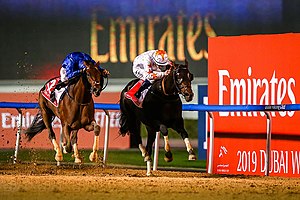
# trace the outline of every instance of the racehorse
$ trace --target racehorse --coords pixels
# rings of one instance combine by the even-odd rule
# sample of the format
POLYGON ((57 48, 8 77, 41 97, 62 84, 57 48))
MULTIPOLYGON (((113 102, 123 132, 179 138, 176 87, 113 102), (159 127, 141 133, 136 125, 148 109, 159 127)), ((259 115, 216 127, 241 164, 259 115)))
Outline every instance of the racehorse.
POLYGON ((92 96, 98 97, 106 85, 103 88, 104 82, 104 75, 98 70, 99 62, 95 64, 91 62, 84 62, 85 70, 78 76, 72 79, 70 79, 65 94, 57 107, 55 106, 43 96, 43 92, 47 84, 54 79, 49 80, 39 92, 38 102, 39 104, 39 112, 38 112, 29 128, 25 132, 26 136, 29 141, 37 134, 46 129, 48 130, 49 138, 53 145, 56 152, 55 159, 58 165, 63 159, 62 150, 56 141, 56 137, 51 124, 56 115, 61 120, 64 142, 63 147, 64 153, 71 153, 73 148, 75 163, 81 163, 82 159, 78 152, 77 139, 77 133, 79 129, 83 128, 87 131, 94 131, 94 139, 93 150, 88 158, 95 163, 98 157, 97 151, 98 147, 100 130, 100 126, 96 122, 94 118, 94 102, 92 96))
POLYGON ((145 97, 141 108, 135 106, 132 101, 124 97, 124 93, 130 89, 139 79, 135 79, 129 82, 121 92, 120 101, 120 110, 121 114, 120 121, 120 128, 119 133, 124 136, 124 135, 129 134, 133 137, 141 152, 145 162, 151 162, 152 147, 155 140, 156 132, 160 131, 164 137, 165 145, 165 161, 170 162, 174 159, 173 158, 168 140, 168 128, 171 128, 180 134, 186 145, 187 151, 189 155, 189 160, 195 160, 196 157, 188 138, 188 134, 184 127, 184 121, 182 117, 182 103, 179 94, 183 96, 187 102, 192 101, 194 94, 191 87, 191 82, 193 79, 193 74, 190 73, 187 60, 184 64, 172 64, 170 74, 161 79, 154 82, 145 97), (140 132, 141 122, 144 124, 148 133, 146 148, 143 146, 140 132))

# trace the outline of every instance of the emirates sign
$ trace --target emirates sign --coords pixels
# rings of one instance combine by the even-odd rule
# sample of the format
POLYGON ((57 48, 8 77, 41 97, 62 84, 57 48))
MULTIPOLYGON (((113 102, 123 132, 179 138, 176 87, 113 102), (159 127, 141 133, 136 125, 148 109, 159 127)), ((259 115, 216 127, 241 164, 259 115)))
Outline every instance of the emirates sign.
MULTIPOLYGON (((297 88, 300 81, 300 75, 299 71, 300 63, 300 34, 291 34, 262 35, 240 36, 221 37, 209 38, 208 83, 208 94, 209 104, 230 105, 265 105, 300 104, 300 88, 297 88)), ((213 169, 215 173, 246 174, 264 175, 265 171, 266 137, 266 118, 264 112, 220 112, 215 114, 215 146, 214 165, 213 169)), ((270 171, 270 175, 277 176, 300 176, 300 127, 298 123, 300 120, 300 112, 296 111, 279 111, 270 113, 272 118, 272 131, 270 171)))

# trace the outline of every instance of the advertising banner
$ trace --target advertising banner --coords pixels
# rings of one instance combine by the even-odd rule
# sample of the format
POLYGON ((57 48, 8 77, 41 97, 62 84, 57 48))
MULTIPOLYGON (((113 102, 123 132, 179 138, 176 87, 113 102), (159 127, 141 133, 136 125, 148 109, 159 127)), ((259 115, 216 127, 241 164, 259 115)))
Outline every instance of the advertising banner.
POLYGON ((100 62, 102 66, 109 69, 111 73, 111 78, 133 78, 131 67, 133 59, 139 54, 145 51, 155 49, 166 49, 171 60, 182 63, 186 58, 189 62, 190 68, 195 77, 207 77, 207 38, 222 35, 232 35, 266 33, 274 33, 287 30, 287 24, 297 30, 299 18, 293 16, 289 8, 293 7, 289 1, 278 0, 266 1, 240 0, 238 4, 233 0, 222 1, 218 0, 203 1, 195 0, 184 1, 162 0, 135 1, 129 0, 100 0, 94 1, 70 0, 50 1, 22 0, 0 1, 0 52, 2 56, 0 63, 0 80, 15 79, 46 80, 57 75, 63 59, 71 52, 78 51, 90 54, 93 59, 100 62), (283 16, 288 10, 288 14, 283 16))
MULTIPOLYGON (((262 35, 219 37, 209 39, 209 67, 208 86, 209 104, 228 105, 257 105, 292 104, 299 103, 300 91, 297 87, 300 80, 299 68, 300 64, 300 34, 291 34, 262 35)), ((215 157, 214 173, 245 174, 253 174, 264 175, 264 163, 266 147, 266 115, 262 112, 219 112, 215 114, 215 157)), ((270 175, 289 176, 300 176, 300 151, 299 147, 300 143, 300 128, 297 123, 300 119, 300 113, 295 111, 270 112, 272 119, 271 164, 270 175)))
MULTIPOLYGON (((0 115, 1 125, 0 130, 1 134, 0 141, 0 148, 2 149, 15 147, 16 135, 18 129, 19 121, 19 115, 16 109, 8 109, 0 108, 0 115)), ((125 149, 130 147, 130 140, 129 136, 123 137, 118 134, 119 126, 119 110, 112 110, 114 111, 109 111, 110 115, 109 134, 109 142, 108 147, 111 149, 125 149)), ((32 141, 28 142, 24 134, 21 134, 21 148, 31 148, 52 149, 53 145, 49 139, 47 130, 44 130, 43 132, 35 136, 32 141)), ((0 93, 0 97, 1 101, 14 102, 32 102, 36 103, 38 95, 37 93, 15 93, 0 93)), ((80 149, 92 149, 94 138, 94 133, 85 131, 84 129, 80 129, 78 135, 78 145, 80 149)), ((104 144, 105 126, 105 112, 102 110, 95 110, 95 119, 97 123, 101 126, 100 139, 100 148, 102 148, 104 144)), ((119 92, 103 92, 98 98, 94 98, 95 103, 117 103, 119 96, 119 92)), ((31 122, 38 111, 38 109, 22 109, 23 118, 22 121, 22 131, 29 127, 31 122)), ((57 117, 53 122, 53 129, 56 134, 57 141, 59 141, 60 135, 60 122, 57 117)))

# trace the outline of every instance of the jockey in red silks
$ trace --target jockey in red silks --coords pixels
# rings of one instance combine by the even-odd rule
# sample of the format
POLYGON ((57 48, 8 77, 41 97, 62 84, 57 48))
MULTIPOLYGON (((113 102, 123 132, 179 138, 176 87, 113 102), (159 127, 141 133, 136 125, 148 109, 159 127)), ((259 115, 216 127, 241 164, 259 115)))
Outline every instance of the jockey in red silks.
MULTIPOLYGON (((69 80, 79 75, 83 72, 85 68, 84 61, 91 62, 96 65, 96 63, 88 54, 81 52, 74 52, 69 54, 68 54, 64 60, 63 60, 61 69, 60 70, 60 81, 55 88, 55 89, 59 89, 67 85, 69 80)), ((100 66, 98 66, 99 71, 103 73, 104 77, 106 77, 109 75, 109 71, 105 69, 100 66)), ((51 100, 51 101, 55 99, 55 94, 53 89, 50 96, 51 100)))
POLYGON ((167 69, 167 65, 172 65, 172 64, 169 60, 166 51, 162 50, 151 50, 143 53, 139 55, 134 59, 133 64, 133 73, 136 77, 140 79, 129 91, 124 94, 126 98, 131 99, 135 105, 141 108, 142 107, 141 103, 139 99, 143 91, 149 87, 155 80, 160 79, 162 78, 170 73, 170 69, 167 69))

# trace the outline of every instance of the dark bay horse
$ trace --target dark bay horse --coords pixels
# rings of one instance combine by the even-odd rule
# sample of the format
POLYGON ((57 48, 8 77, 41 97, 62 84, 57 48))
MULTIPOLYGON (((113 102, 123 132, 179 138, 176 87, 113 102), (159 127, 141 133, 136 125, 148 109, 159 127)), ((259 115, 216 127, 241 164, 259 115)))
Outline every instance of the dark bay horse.
POLYGON ((63 160, 62 150, 56 141, 56 137, 51 124, 56 115, 61 121, 64 140, 63 148, 65 153, 71 153, 73 148, 75 160, 75 163, 81 163, 82 161, 78 151, 77 140, 77 133, 79 129, 83 128, 87 131, 95 131, 93 150, 89 157, 91 161, 96 161, 98 157, 97 153, 99 141, 100 127, 96 122, 94 118, 94 102, 92 96, 98 97, 103 89, 104 81, 104 75, 98 70, 99 62, 94 65, 92 62, 84 62, 86 67, 83 73, 71 80, 69 82, 66 92, 58 106, 56 107, 42 95, 42 91, 45 89, 45 85, 40 91, 38 101, 40 109, 29 128, 24 131, 29 141, 37 134, 46 129, 48 130, 49 138, 53 144, 56 153, 55 158, 58 164, 63 160))
POLYGON ((129 134, 134 138, 140 149, 144 158, 144 161, 151 161, 152 148, 156 136, 156 132, 160 131, 164 137, 165 145, 165 160, 170 163, 173 159, 168 140, 168 128, 171 128, 180 134, 186 145, 187 151, 189 155, 189 160, 195 160, 196 157, 188 138, 188 134, 184 127, 184 121, 182 117, 182 103, 179 94, 183 96, 187 102, 191 101, 194 95, 191 86, 191 81, 193 80, 193 76, 189 70, 187 61, 183 64, 175 64, 171 69, 171 73, 162 79, 155 82, 153 84, 145 96, 143 103, 143 108, 139 108, 130 100, 124 97, 124 93, 130 89, 139 79, 135 79, 128 83, 122 91, 120 98, 120 109, 121 113, 120 124, 120 134, 123 135, 129 134), (142 141, 140 131, 141 122, 145 125, 148 133, 146 149, 142 144, 142 141))

